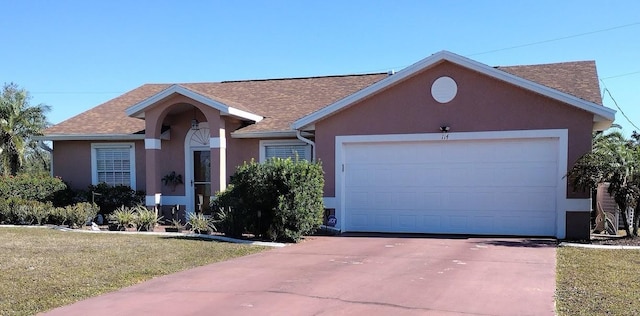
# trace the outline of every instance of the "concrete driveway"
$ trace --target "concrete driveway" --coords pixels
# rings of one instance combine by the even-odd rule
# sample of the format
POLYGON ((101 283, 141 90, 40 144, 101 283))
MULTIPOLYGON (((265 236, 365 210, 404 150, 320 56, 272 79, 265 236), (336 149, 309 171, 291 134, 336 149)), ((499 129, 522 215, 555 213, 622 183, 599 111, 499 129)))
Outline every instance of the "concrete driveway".
POLYGON ((489 238, 431 238, 404 236, 384 236, 380 237, 313 237, 301 243, 154 279, 147 282, 51 311, 47 315, 294 315, 553 315, 555 282, 555 241, 546 240, 489 238))

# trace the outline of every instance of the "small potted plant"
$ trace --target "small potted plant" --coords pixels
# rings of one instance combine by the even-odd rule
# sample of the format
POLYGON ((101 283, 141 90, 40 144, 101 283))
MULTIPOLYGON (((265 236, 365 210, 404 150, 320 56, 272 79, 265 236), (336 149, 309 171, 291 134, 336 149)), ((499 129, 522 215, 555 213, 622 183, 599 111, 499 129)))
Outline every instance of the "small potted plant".
POLYGON ((136 225, 139 231, 153 231, 155 227, 159 222, 163 218, 158 216, 156 212, 148 209, 144 206, 140 205, 136 207, 136 225))
POLYGON ((182 174, 178 174, 174 171, 173 171, 168 174, 164 176, 161 180, 163 184, 170 187, 172 192, 175 191, 176 186, 182 184, 183 184, 182 174))
POLYGON ((184 229, 184 225, 180 219, 180 207, 179 205, 175 205, 171 210, 171 219, 172 217, 171 223, 172 225, 168 227, 165 227, 165 231, 168 232, 180 232, 184 229))
POLYGON ((217 229, 214 225, 214 219, 207 217, 201 213, 196 214, 194 213, 190 213, 187 222, 191 229, 195 234, 208 234, 217 229))
POLYGON ((173 219, 172 221, 172 225, 168 227, 165 227, 165 231, 168 232, 182 232, 183 228, 184 230, 184 226, 182 223, 179 219, 173 219))
POLYGON ((136 214, 132 209, 127 207, 123 205, 117 209, 109 215, 109 220, 110 220, 116 223, 110 226, 110 230, 118 230, 123 231, 135 227, 136 218, 136 214))

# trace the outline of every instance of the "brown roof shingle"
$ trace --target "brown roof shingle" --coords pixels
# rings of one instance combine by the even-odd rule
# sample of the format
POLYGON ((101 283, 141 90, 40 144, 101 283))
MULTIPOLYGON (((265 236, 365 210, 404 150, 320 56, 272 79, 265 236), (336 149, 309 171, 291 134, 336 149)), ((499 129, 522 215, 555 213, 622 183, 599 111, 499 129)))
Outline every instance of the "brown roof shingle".
POLYGON ((158 93, 170 86, 170 84, 146 84, 113 99, 46 129, 44 135, 71 135, 127 134, 132 134, 144 130, 145 124, 143 120, 129 117, 125 114, 125 109, 158 93))
MULTIPOLYGON (((266 117, 260 122, 243 128, 241 132, 257 132, 288 131, 294 121, 377 82, 389 75, 382 73, 373 74, 261 80, 233 81, 206 83, 184 83, 180 85, 204 96, 232 107, 266 117)), ((142 131, 144 127, 144 120, 128 117, 124 110, 150 97, 171 86, 171 84, 146 84, 45 130, 45 135, 89 135, 112 134, 130 134, 142 131)), ((597 104, 601 104, 600 90, 594 61, 581 61, 550 64, 501 67, 495 67, 500 70, 572 95, 597 104)))
POLYGON ((517 76, 546 86, 596 104, 602 105, 602 102, 595 61, 577 61, 575 62, 567 62, 547 64, 495 67, 498 69, 517 76))

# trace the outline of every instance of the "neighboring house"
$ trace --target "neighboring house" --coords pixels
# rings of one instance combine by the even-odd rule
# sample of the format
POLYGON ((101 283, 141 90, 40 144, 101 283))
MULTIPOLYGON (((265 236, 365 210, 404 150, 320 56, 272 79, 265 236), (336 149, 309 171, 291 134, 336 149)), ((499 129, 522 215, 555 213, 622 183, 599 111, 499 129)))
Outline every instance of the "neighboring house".
POLYGON ((325 173, 325 207, 334 211, 340 231, 396 232, 549 236, 582 238, 589 233, 590 196, 588 192, 573 192, 563 175, 579 157, 590 150, 592 132, 609 128, 616 112, 602 105, 595 63, 591 61, 494 68, 443 50, 393 74, 373 74, 284 79, 177 84, 146 84, 48 129, 43 138, 53 141, 53 172, 79 189, 93 183, 124 184, 146 191, 148 205, 153 205, 156 194, 161 194, 163 205, 181 204, 191 212, 216 191, 224 190, 236 167, 246 161, 298 155, 303 158, 321 160, 325 173), (162 185, 161 178, 172 171, 184 175, 185 184, 174 190, 162 185))

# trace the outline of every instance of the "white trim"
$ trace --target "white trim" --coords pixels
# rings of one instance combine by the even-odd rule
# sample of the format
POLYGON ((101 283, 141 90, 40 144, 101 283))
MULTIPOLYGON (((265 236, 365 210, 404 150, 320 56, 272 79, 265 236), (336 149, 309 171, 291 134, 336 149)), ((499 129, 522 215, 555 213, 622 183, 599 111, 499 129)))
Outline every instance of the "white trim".
POLYGON ((324 208, 331 209, 336 209, 337 201, 336 197, 323 197, 323 200, 324 208))
POLYGON ((231 107, 213 99, 209 98, 182 86, 177 84, 174 84, 164 90, 126 109, 125 113, 129 116, 133 117, 144 118, 144 111, 150 106, 166 98, 175 93, 179 94, 211 107, 218 110, 223 114, 231 115, 257 122, 261 121, 263 117, 255 114, 231 107))
POLYGON ((65 141, 70 140, 133 140, 141 140, 145 139, 145 134, 90 134, 76 135, 54 134, 49 135, 35 136, 34 139, 39 140, 65 141))
MULTIPOLYGON (((531 130, 476 132, 468 132, 448 133, 448 141, 461 140, 485 140, 541 138, 558 138, 558 173, 556 199, 556 238, 564 238, 566 233, 565 221, 567 206, 574 206, 573 202, 568 202, 566 195, 567 183, 564 177, 567 172, 568 148, 568 129, 552 129, 548 130, 531 130)), ((335 177, 335 211, 338 218, 338 227, 344 232, 345 222, 344 177, 341 167, 345 159, 344 146, 353 143, 422 141, 442 141, 442 133, 429 133, 427 134, 396 134, 374 135, 336 136, 335 143, 335 164, 334 169, 335 177)))
POLYGON ((91 179, 93 186, 98 184, 97 170, 96 159, 96 149, 101 148, 124 148, 128 147, 130 151, 130 164, 131 168, 130 173, 130 186, 134 191, 136 188, 136 162, 135 143, 91 143, 91 179))
MULTIPOLYGON (((128 141, 133 140, 145 140, 145 133, 139 134, 53 134, 37 136, 33 136, 35 140, 67 141, 70 140, 92 140, 96 141, 103 140, 124 140, 128 141)), ((163 140, 170 140, 170 129, 161 134, 160 139, 163 140)))
POLYGON ((150 138, 152 139, 147 138, 146 140, 145 138, 145 149, 150 150, 160 150, 161 148, 161 141, 160 139, 150 138))
POLYGON ((187 197, 185 196, 177 196, 163 195, 162 198, 162 205, 186 205, 187 203, 187 197))
MULTIPOLYGON (((281 138, 292 137, 290 138, 296 137, 296 131, 292 130, 290 131, 285 131, 263 132, 232 132, 231 135, 232 138, 281 138)), ((310 135, 312 134, 307 134, 310 135)))
POLYGON ((307 143, 297 139, 285 139, 281 140, 260 140, 259 145, 259 162, 266 162, 266 147, 271 146, 279 146, 296 145, 300 145, 307 146, 306 153, 310 159, 312 159, 311 152, 311 146, 307 143))
POLYGON ((581 212, 590 212, 592 206, 590 197, 586 199, 567 199, 565 202, 564 209, 568 211, 581 212))
POLYGON ((210 141, 209 144, 210 148, 226 148, 226 138, 222 137, 210 137, 210 141))
POLYGON ((231 107, 228 107, 228 111, 226 112, 230 115, 236 116, 249 119, 250 120, 257 122, 261 121, 265 117, 248 112, 231 107))
MULTIPOLYGON (((404 80, 409 78, 426 69, 430 68, 443 62, 447 61, 483 74, 515 85, 571 105, 594 114, 594 122, 607 121, 609 125, 614 121, 616 111, 594 103, 586 101, 576 97, 508 73, 456 54, 446 51, 441 51, 421 60, 414 64, 363 89, 313 113, 299 119, 292 124, 292 129, 303 129, 308 125, 312 124, 372 95, 380 92, 404 80)), ((598 123, 597 126, 601 127, 607 124, 598 123)))
POLYGON ((165 197, 160 194, 162 193, 157 193, 153 195, 146 195, 145 198, 145 206, 154 206, 156 205, 156 198, 159 194, 160 198, 160 203, 157 203, 159 205, 164 205, 163 202, 164 204, 165 197))

